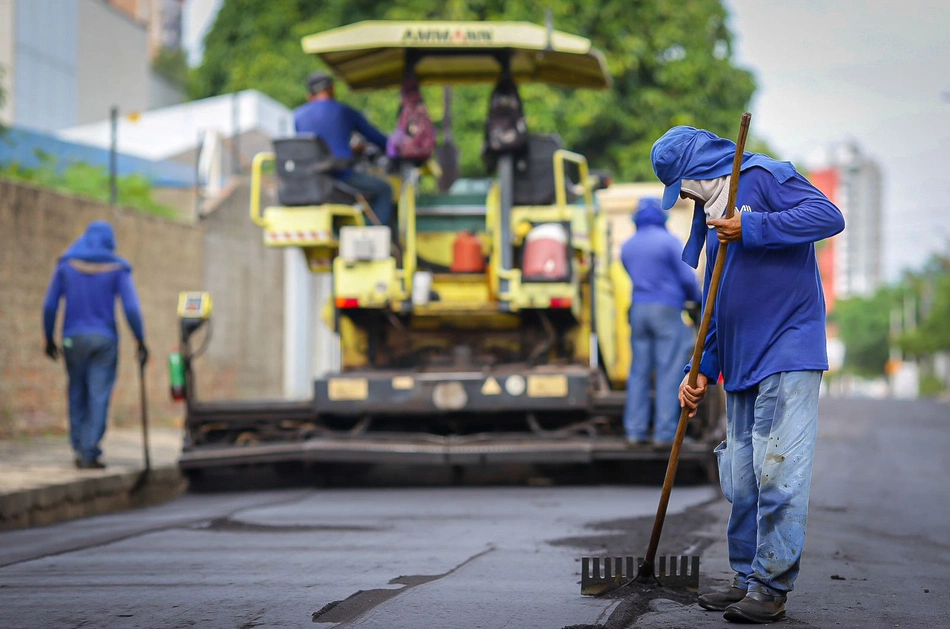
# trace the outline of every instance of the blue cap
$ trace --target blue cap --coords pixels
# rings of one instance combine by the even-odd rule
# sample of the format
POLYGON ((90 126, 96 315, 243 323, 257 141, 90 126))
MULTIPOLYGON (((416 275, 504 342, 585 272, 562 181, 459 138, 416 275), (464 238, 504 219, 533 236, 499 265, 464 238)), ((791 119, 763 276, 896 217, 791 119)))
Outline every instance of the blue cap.
MULTIPOLYGON (((733 141, 719 137, 708 131, 686 126, 678 126, 670 129, 653 144, 651 158, 655 174, 666 187, 662 199, 662 209, 671 209, 680 193, 682 180, 710 180, 731 174, 737 146, 733 141)), ((695 203, 690 236, 684 249, 683 260, 696 269, 707 230, 702 203, 695 203)), ((743 152, 740 170, 756 167, 763 168, 773 175, 780 184, 797 174, 790 162, 779 162, 764 155, 743 152)))
POLYGON ((708 131, 688 126, 677 126, 670 129, 654 143, 651 152, 651 159, 656 176, 666 186, 662 199, 662 209, 667 210, 673 207, 680 195, 682 179, 704 180, 721 177, 730 174, 736 145, 730 140, 721 138, 708 131))

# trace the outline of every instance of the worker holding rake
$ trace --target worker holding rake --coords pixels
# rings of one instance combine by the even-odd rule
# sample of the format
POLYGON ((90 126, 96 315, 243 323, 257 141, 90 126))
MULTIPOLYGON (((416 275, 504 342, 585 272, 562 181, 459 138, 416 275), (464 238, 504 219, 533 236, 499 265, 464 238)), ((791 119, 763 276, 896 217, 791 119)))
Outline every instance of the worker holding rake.
POLYGON ((679 395, 681 405, 693 413, 712 382, 722 374, 727 398, 727 440, 717 448, 723 494, 732 505, 728 529, 728 550, 735 578, 729 591, 704 594, 698 601, 704 609, 724 611, 729 621, 763 623, 784 618, 786 598, 798 575, 805 534, 812 464, 817 432, 818 393, 823 370, 828 370, 825 333, 825 307, 814 244, 844 230, 841 211, 788 163, 747 152, 742 155, 734 214, 725 213, 737 144, 694 127, 677 126, 655 142, 651 156, 656 175, 665 185, 662 207, 669 210, 679 197, 696 201, 692 229, 682 259, 695 268, 705 241, 707 259, 704 301, 710 299, 710 270, 722 242, 725 260, 695 387, 684 378, 679 395))

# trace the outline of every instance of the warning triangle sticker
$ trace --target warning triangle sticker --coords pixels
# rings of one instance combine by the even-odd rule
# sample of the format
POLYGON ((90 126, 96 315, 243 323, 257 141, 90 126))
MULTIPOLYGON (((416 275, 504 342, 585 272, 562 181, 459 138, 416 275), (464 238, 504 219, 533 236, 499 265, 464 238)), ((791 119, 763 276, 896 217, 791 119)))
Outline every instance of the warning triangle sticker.
POLYGON ((481 389, 481 395, 499 395, 501 392, 501 388, 497 380, 493 377, 489 377, 484 383, 481 389))

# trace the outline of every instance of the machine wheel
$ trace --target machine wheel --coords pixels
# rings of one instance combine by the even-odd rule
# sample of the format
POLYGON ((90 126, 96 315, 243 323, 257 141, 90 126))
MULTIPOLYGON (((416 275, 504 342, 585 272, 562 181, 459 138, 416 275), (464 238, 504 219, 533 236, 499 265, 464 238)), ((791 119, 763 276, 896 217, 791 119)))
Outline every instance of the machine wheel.
POLYGON ((188 490, 198 492, 202 490, 206 477, 203 470, 191 468, 182 470, 182 474, 188 482, 188 490))

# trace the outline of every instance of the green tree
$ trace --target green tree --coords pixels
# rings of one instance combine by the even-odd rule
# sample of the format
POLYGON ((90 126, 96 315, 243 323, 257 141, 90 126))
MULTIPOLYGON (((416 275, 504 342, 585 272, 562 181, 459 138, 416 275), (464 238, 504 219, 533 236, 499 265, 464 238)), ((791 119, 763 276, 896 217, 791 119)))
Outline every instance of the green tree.
MULTIPOLYGON (((740 114, 748 105, 756 85, 751 73, 734 65, 731 38, 721 0, 682 0, 671 2, 606 0, 596 3, 573 0, 483 0, 438 2, 433 0, 293 0, 226 0, 205 40, 204 61, 190 76, 189 94, 199 98, 252 87, 293 108, 305 100, 305 77, 320 66, 318 60, 303 54, 299 41, 303 36, 365 19, 440 19, 544 21, 545 10, 551 8, 556 27, 590 38, 605 54, 614 85, 607 93, 590 90, 567 91, 534 84, 522 87, 530 129, 542 133, 559 132, 569 148, 586 154, 594 166, 611 170, 620 180, 647 180, 653 177, 649 156, 652 143, 672 125, 687 124, 708 129, 726 137, 735 137, 740 114)), ((466 173, 481 172, 478 152, 489 87, 456 89, 453 110, 454 129, 466 173)), ((340 86, 338 97, 366 111, 369 118, 384 130, 392 126, 399 97, 394 89, 368 94, 350 94, 340 86)), ((439 89, 424 90, 433 117, 437 120, 443 115, 439 89)))
POLYGON ((844 369, 861 376, 874 377, 884 375, 889 352, 890 314, 892 306, 895 302, 894 291, 889 288, 881 288, 871 297, 854 297, 837 301, 831 319, 838 324, 839 332, 846 349, 844 369))
POLYGON ((950 278, 950 257, 934 256, 921 272, 910 274, 905 281, 917 306, 915 310, 919 313, 919 325, 899 338, 901 348, 906 352, 918 356, 932 356, 937 353, 950 351, 950 278))
POLYGON ((186 55, 183 49, 177 48, 162 48, 157 54, 152 62, 152 67, 156 73, 178 86, 183 86, 187 84, 189 72, 186 55))

